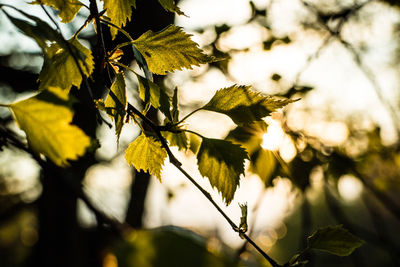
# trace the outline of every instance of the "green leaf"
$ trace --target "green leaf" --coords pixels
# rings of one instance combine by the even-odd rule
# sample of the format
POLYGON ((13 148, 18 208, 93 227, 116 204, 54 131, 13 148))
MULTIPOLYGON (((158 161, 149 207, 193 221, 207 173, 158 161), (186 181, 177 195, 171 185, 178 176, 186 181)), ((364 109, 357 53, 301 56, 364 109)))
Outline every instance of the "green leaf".
POLYGON ((207 239, 191 231, 181 228, 170 226, 165 226, 155 229, 134 231, 128 235, 125 241, 117 243, 112 249, 118 260, 118 266, 131 267, 190 267, 235 267, 239 265, 234 254, 236 252, 222 244, 210 247, 207 239))
POLYGON ((61 35, 55 30, 47 24, 47 23, 36 17, 28 14, 20 10, 16 9, 19 12, 30 20, 30 22, 28 21, 15 18, 7 13, 3 8, 2 10, 13 24, 26 35, 34 39, 44 52, 47 50, 52 43, 57 42, 61 44, 63 43, 63 39, 61 35))
POLYGON ((210 184, 220 192, 227 206, 232 201, 235 192, 239 184, 240 175, 244 173, 244 160, 249 158, 248 157, 246 150, 239 145, 224 140, 203 138, 197 157, 199 169, 202 176, 208 177, 210 184))
POLYGON ((172 120, 170 110, 170 100, 168 95, 158 85, 151 81, 137 74, 136 75, 138 80, 139 86, 139 95, 142 100, 146 103, 150 103, 154 108, 158 109, 170 120, 172 120))
POLYGON ((179 15, 185 15, 175 3, 175 1, 173 0, 158 0, 161 5, 162 5, 165 10, 176 13, 179 15))
MULTIPOLYGON (((104 9, 106 9, 107 15, 111 20, 111 22, 117 26, 123 28, 121 27, 125 26, 127 21, 130 21, 132 14, 132 7, 136 8, 136 1, 134 0, 104 0, 104 9)), ((110 30, 113 40, 119 31, 113 27, 110 27, 110 30)))
POLYGON ((263 121, 256 121, 249 124, 242 126, 238 126, 229 132, 229 133, 225 139, 242 145, 251 156, 255 152, 260 148, 263 141, 263 136, 267 131, 268 125, 263 121))
POLYGON ((104 103, 105 108, 108 112, 110 116, 115 122, 116 132, 118 141, 124 124, 124 120, 126 113, 127 100, 126 95, 126 89, 125 80, 123 72, 121 72, 116 74, 115 80, 111 86, 110 91, 104 103))
POLYGON ((28 142, 33 151, 43 154, 54 162, 57 166, 65 167, 69 165, 68 160, 75 160, 79 157, 84 155, 85 151, 91 146, 91 139, 78 127, 71 124, 74 113, 72 109, 72 101, 68 96, 68 92, 57 88, 50 88, 32 97, 15 103, 10 106, 11 111, 12 111, 19 126, 26 134, 28 142))
POLYGON ((249 170, 253 173, 257 174, 264 183, 266 186, 270 184, 272 176, 276 167, 276 163, 277 163, 274 155, 273 152, 262 148, 263 147, 259 147, 259 149, 253 153, 250 157, 250 166, 249 170))
POLYGON ((183 32, 181 28, 170 24, 167 28, 160 32, 156 33, 149 31, 143 34, 136 40, 133 43, 137 50, 142 54, 146 61, 151 72, 158 74, 164 75, 168 72, 172 72, 176 70, 181 70, 184 68, 192 69, 192 65, 197 66, 201 64, 212 62, 216 59, 203 53, 201 49, 198 48, 198 44, 191 40, 190 35, 183 32))
POLYGON ((216 93, 213 97, 202 109, 224 114, 230 117, 236 124, 241 125, 255 121, 259 121, 264 117, 277 110, 294 101, 289 99, 277 99, 270 96, 264 96, 259 93, 252 91, 249 86, 241 86, 233 85, 233 86, 219 90, 216 93))
MULTIPOLYGON (((187 135, 184 131, 177 133, 171 132, 165 131, 167 132, 162 132, 162 134, 168 141, 171 146, 177 146, 180 150, 184 150, 186 151, 189 145, 189 141, 187 135)), ((179 118, 178 99, 178 90, 177 86, 174 90, 174 93, 172 99, 172 109, 170 113, 170 117, 172 118, 172 123, 176 123, 179 122, 179 118)), ((176 130, 182 130, 177 126, 175 126, 176 130)))
POLYGON ((308 246, 309 248, 321 250, 335 255, 342 256, 347 256, 351 254, 354 250, 364 244, 364 241, 363 241, 349 232, 348 230, 344 229, 342 225, 335 226, 330 226, 323 228, 319 229, 307 238, 308 246))
MULTIPOLYGON (((73 85, 79 88, 82 81, 82 77, 75 60, 68 48, 64 47, 57 43, 53 43, 47 50, 43 67, 39 76, 40 84, 39 89, 44 89, 50 86, 57 87, 67 90, 73 85)), ((93 57, 90 50, 81 44, 76 38, 73 38, 68 41, 70 48, 74 54, 85 76, 88 77, 92 72, 94 68, 94 64, 93 57)))
POLYGON ((39 76, 39 80, 41 80, 40 89, 45 89, 50 86, 57 87, 68 90, 73 85, 79 87, 82 80, 81 75, 73 57, 70 52, 72 52, 75 56, 80 65, 84 75, 88 77, 93 70, 94 66, 93 58, 91 54, 91 51, 84 46, 75 38, 71 38, 67 43, 59 33, 52 28, 45 22, 20 10, 17 10, 31 21, 31 22, 15 18, 11 16, 3 10, 13 24, 21 30, 26 35, 34 39, 44 52, 44 62, 42 70, 39 76))
POLYGON ((169 143, 169 145, 173 146, 177 146, 179 150, 187 150, 189 143, 187 136, 185 132, 176 133, 165 131, 163 132, 162 133, 163 137, 167 139, 169 143))
POLYGON ((35 1, 30 3, 33 4, 42 4, 50 6, 59 11, 59 12, 58 16, 61 18, 61 22, 66 23, 72 21, 80 9, 83 5, 80 1, 76 0, 39 0, 41 1, 35 1))
POLYGON ((142 133, 137 139, 130 144, 125 153, 125 158, 128 164, 134 166, 137 170, 141 170, 146 171, 155 176, 161 181, 161 171, 167 154, 160 141, 157 140, 152 137, 148 137, 142 133))

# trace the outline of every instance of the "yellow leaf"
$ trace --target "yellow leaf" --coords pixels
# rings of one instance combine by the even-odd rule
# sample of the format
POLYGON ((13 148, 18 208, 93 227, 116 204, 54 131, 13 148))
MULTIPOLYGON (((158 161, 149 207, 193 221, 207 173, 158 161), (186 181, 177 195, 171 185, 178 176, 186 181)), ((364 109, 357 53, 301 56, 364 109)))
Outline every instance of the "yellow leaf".
POLYGON ((66 23, 72 21, 80 9, 83 5, 80 1, 76 0, 42 0, 38 1, 35 1, 30 4, 42 4, 50 6, 59 11, 59 12, 58 16, 61 18, 61 22, 66 23))
POLYGON ((104 104, 106 110, 110 110, 109 114, 112 119, 114 119, 116 128, 116 133, 118 140, 124 124, 124 120, 126 113, 127 100, 126 95, 126 87, 123 72, 117 74, 113 83, 110 89, 110 92, 105 101, 104 104))
POLYGON ((249 158, 248 157, 246 150, 239 145, 224 140, 203 138, 197 157, 199 170, 202 176, 208 177, 210 184, 220 192, 227 206, 232 200, 236 190, 239 185, 240 175, 244 173, 244 160, 249 158))
MULTIPOLYGON (((65 90, 69 90, 73 84, 79 88, 82 81, 82 77, 75 60, 68 49, 59 45, 58 43, 54 43, 46 50, 45 61, 39 77, 40 82, 40 89, 44 89, 51 86, 60 88, 65 90)), ((94 64, 93 57, 90 50, 81 44, 76 38, 73 38, 68 41, 71 49, 79 63, 84 75, 87 77, 91 74, 94 68, 94 64)))
POLYGON ((173 0, 158 0, 161 5, 162 5, 164 9, 168 11, 177 13, 179 15, 185 15, 175 3, 175 1, 173 0))
POLYGON ((139 94, 140 98, 146 103, 150 103, 153 107, 160 110, 168 119, 172 120, 170 110, 170 101, 169 97, 164 90, 160 88, 157 84, 137 74, 136 75, 138 80, 139 94))
MULTIPOLYGON (((131 11, 132 6, 136 9, 135 0, 104 0, 104 9, 106 9, 107 15, 111 20, 111 22, 117 26, 123 28, 121 27, 125 26, 127 21, 130 21, 132 13, 132 9, 131 11)), ((119 31, 113 27, 110 27, 110 30, 113 40, 119 31)))
POLYGON ((146 171, 155 176, 161 181, 161 173, 162 167, 167 156, 167 152, 165 150, 162 146, 161 142, 157 140, 152 137, 148 137, 142 133, 137 139, 130 144, 125 153, 125 158, 128 164, 134 166, 137 170, 141 170, 146 171))
POLYGON ((142 35, 136 40, 133 43, 137 50, 142 54, 146 61, 150 71, 156 74, 164 75, 168 72, 171 72, 175 70, 181 70, 184 68, 192 69, 192 66, 198 66, 201 64, 212 62, 216 58, 206 55, 198 46, 198 44, 191 40, 190 35, 183 32, 181 28, 173 25, 170 25, 161 32, 155 33, 152 31, 148 31, 142 35))
POLYGON ((91 145, 91 139, 78 127, 71 124, 73 116, 72 103, 68 96, 68 92, 64 91, 59 88, 53 87, 25 100, 14 103, 10 107, 20 128, 25 131, 28 142, 33 151, 43 154, 54 162, 57 166, 65 167, 69 165, 68 160, 75 160, 84 155, 86 151, 91 145))
POLYGON ((233 85, 233 86, 226 88, 217 91, 213 97, 202 109, 222 113, 230 117, 236 124, 241 125, 255 121, 259 121, 264 117, 277 110, 297 100, 285 99, 279 99, 268 96, 261 95, 260 93, 252 91, 249 86, 241 86, 233 85))

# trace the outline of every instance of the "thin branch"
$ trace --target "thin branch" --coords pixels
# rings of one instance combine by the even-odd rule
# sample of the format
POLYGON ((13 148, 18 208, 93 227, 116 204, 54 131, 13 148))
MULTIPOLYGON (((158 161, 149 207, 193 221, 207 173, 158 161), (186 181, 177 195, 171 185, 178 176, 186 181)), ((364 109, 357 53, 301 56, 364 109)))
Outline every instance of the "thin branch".
POLYGON ((181 123, 191 116, 192 115, 197 112, 203 109, 203 107, 199 107, 201 108, 198 108, 194 110, 188 114, 182 119, 178 122, 175 124, 177 125, 181 123))
POLYGON ((183 131, 199 136, 201 138, 206 138, 204 136, 194 131, 190 130, 183 130, 183 131))
POLYGON ((167 152, 171 163, 190 181, 208 200, 217 210, 225 219, 235 232, 240 232, 240 234, 274 267, 282 267, 267 254, 247 235, 239 231, 239 228, 230 218, 218 205, 213 199, 208 191, 203 188, 195 181, 193 177, 188 174, 182 167, 182 163, 174 156, 169 147, 165 139, 156 125, 139 111, 134 107, 128 103, 128 108, 127 113, 131 116, 139 116, 155 133, 159 139, 163 147, 167 152))

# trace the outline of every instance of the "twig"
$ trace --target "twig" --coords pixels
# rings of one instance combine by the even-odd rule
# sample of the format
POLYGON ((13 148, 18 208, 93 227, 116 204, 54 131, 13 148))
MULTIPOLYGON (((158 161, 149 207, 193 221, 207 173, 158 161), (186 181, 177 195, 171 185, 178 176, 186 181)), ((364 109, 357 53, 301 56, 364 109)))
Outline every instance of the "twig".
MULTIPOLYGON (((156 125, 139 111, 134 107, 128 103, 128 108, 127 113, 131 116, 139 116, 155 133, 161 142, 163 147, 167 152, 171 163, 190 181, 208 200, 217 210, 225 219, 235 232, 240 232, 239 228, 230 218, 218 205, 213 199, 208 191, 202 188, 182 167, 182 163, 174 156, 169 147, 165 139, 156 125)), ((240 233, 263 257, 274 267, 282 267, 260 248, 249 236, 244 233, 240 233)))

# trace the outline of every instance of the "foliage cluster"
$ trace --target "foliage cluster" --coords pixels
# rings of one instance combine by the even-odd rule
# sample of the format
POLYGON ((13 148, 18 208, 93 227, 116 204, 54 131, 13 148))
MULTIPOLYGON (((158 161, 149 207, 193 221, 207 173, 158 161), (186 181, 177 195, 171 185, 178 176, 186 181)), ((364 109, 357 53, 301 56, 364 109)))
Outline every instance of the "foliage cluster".
MULTIPOLYGON (((57 11, 62 23, 70 23, 83 7, 91 11, 84 25, 68 40, 64 38, 56 22, 52 26, 41 19, 7 4, 0 4, 1 11, 22 33, 34 39, 42 50, 44 63, 39 76, 39 91, 32 97, 10 104, 0 104, 10 109, 19 127, 25 132, 28 146, 19 147, 32 154, 39 163, 50 162, 62 168, 73 168, 96 150, 102 142, 80 125, 76 108, 79 104, 88 105, 95 115, 92 119, 97 123, 107 123, 109 117, 114 123, 115 132, 118 141, 125 124, 132 123, 141 128, 141 134, 126 148, 125 157, 128 164, 133 166, 139 171, 147 172, 161 180, 161 173, 166 158, 197 187, 240 236, 256 248, 272 266, 305 266, 311 249, 324 251, 339 256, 347 256, 364 243, 340 225, 321 228, 308 237, 304 249, 283 265, 279 264, 261 249, 247 234, 247 205, 240 205, 242 216, 238 226, 224 212, 211 197, 184 169, 169 147, 176 146, 182 151, 191 150, 196 156, 199 171, 220 194, 226 206, 231 204, 245 170, 245 159, 250 161, 249 170, 259 176, 267 186, 271 184, 273 178, 279 175, 288 176, 297 187, 304 191, 309 185, 310 172, 318 166, 323 166, 325 173, 336 177, 349 172, 361 177, 358 166, 368 161, 356 162, 335 148, 323 154, 323 145, 308 144, 290 164, 285 163, 279 156, 261 147, 262 135, 268 127, 263 118, 297 100, 291 95, 304 94, 312 88, 306 87, 297 87, 287 92, 286 97, 266 96, 255 91, 248 86, 232 85, 217 91, 206 104, 194 110, 184 117, 180 117, 178 87, 167 89, 157 83, 153 77, 184 69, 190 69, 201 64, 212 64, 224 69, 224 52, 215 50, 213 55, 206 55, 182 28, 171 25, 158 32, 149 30, 135 39, 123 28, 128 22, 135 23, 132 17, 132 8, 137 8, 134 0, 103 0, 104 10, 99 12, 95 1, 90 1, 89 7, 80 1, 38 0, 31 4, 41 5, 45 11, 50 7, 57 11), (191 130, 186 121, 191 115, 201 110, 220 113, 229 117, 237 126, 225 139, 209 138, 191 130), (127 84, 124 72, 131 72, 137 77, 138 95, 143 104, 143 108, 137 108, 127 101, 127 84), (96 31, 97 47, 86 48, 79 39, 80 32, 92 23, 96 31), (125 48, 130 48, 142 72, 138 73, 123 62, 125 48), (163 124, 158 124, 149 114, 153 107, 163 119, 163 124), (119 41, 110 48, 103 45, 104 38, 119 41), (194 135, 201 139, 198 147, 191 146, 190 141, 194 135), (81 91, 87 92, 89 100, 82 97, 81 91), (109 32, 104 30, 104 25, 108 26, 109 32), (104 97, 99 97, 105 91, 104 97)), ((127 266, 165 266, 168 255, 163 254, 164 246, 176 245, 176 265, 187 265, 195 261, 201 266, 231 266, 239 264, 229 256, 207 250, 207 245, 201 237, 182 229, 172 228, 163 228, 154 230, 133 231, 125 238, 127 243, 117 249, 118 262, 127 266)), ((120 233, 125 225, 113 221, 93 207, 98 220, 110 226, 120 233)), ((181 15, 185 15, 175 4, 174 0, 159 0, 159 4, 166 10, 181 15)), ((304 136, 287 131, 295 141, 300 141, 304 136)), ((12 136, 6 136, 7 144, 18 146, 12 136)))

